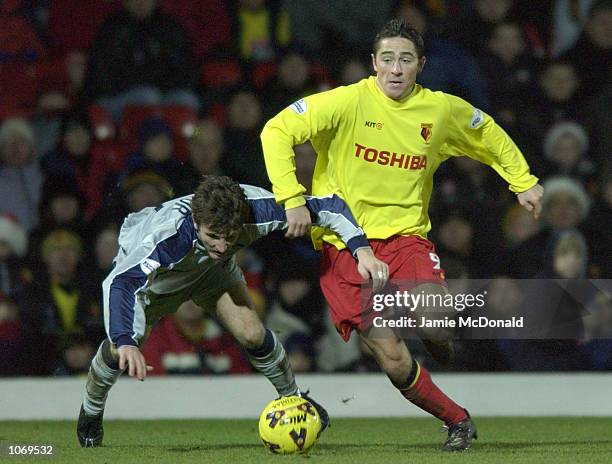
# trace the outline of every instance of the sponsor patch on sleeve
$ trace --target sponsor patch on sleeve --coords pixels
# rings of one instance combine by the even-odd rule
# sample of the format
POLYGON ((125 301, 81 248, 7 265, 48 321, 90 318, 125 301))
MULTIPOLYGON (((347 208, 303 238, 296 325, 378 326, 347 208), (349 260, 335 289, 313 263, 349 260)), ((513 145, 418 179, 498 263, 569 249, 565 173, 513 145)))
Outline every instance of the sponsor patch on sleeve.
POLYGON ((478 128, 484 121, 484 117, 482 111, 474 107, 473 110, 473 114, 470 122, 470 126, 473 130, 474 129, 478 128))
POLYGON ((140 267, 142 271, 145 275, 149 275, 150 273, 154 271, 161 266, 161 264, 153 259, 147 258, 140 265, 140 267))
POLYGON ((307 108, 307 104, 305 100, 301 99, 291 104, 290 107, 292 110, 298 114, 303 114, 305 113, 307 108))

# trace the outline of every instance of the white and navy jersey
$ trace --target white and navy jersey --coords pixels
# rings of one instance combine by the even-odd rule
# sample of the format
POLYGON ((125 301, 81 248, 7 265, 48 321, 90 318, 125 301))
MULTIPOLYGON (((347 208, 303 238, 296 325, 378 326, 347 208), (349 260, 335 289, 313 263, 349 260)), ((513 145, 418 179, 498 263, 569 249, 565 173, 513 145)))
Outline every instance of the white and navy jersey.
MULTIPOLYGON (((187 289, 201 279, 205 273, 215 272, 215 266, 223 266, 240 249, 273 231, 285 229, 287 225, 284 208, 277 204, 272 193, 254 186, 242 185, 251 211, 251 219, 243 227, 236 242, 229 248, 223 260, 217 261, 210 259, 205 248, 198 239, 192 218, 191 203, 192 195, 174 199, 154 208, 150 207, 129 215, 122 225, 119 238, 119 252, 115 260, 115 266, 103 283, 105 328, 111 341, 117 345, 136 345, 144 333, 145 317, 142 305, 138 303, 138 296, 150 292, 158 295, 173 294, 187 289)), ((311 212, 313 223, 334 231, 354 253, 360 248, 369 246, 363 231, 358 225, 344 201, 334 194, 326 197, 307 197, 306 205, 311 212)))

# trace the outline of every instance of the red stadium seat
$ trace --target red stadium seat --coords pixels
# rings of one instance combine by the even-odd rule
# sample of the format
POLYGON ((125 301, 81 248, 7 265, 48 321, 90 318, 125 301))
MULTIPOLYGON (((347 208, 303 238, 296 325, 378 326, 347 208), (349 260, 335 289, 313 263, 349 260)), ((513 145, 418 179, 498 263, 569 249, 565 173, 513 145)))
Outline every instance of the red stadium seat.
POLYGON ((331 81, 329 74, 325 66, 321 63, 317 62, 313 62, 311 65, 311 75, 314 81, 320 84, 330 83, 331 81))
POLYGON ((263 89, 270 80, 276 77, 277 71, 277 67, 276 63, 272 62, 265 63, 256 64, 253 70, 252 77, 253 84, 256 89, 263 89))
POLYGON ((109 140, 108 141, 98 142, 94 143, 91 150, 92 163, 94 160, 97 166, 103 166, 103 171, 118 173, 122 171, 124 162, 130 151, 130 147, 120 142, 109 140))
POLYGON ((226 123, 227 111, 226 107, 221 103, 212 104, 208 110, 208 115, 221 127, 225 127, 226 123))
POLYGON ((65 59, 63 57, 57 59, 42 61, 37 64, 38 91, 50 91, 52 90, 63 92, 68 95, 70 91, 70 80, 68 76, 65 59))
POLYGON ((0 63, 0 105, 7 105, 32 109, 36 107, 38 94, 37 67, 35 63, 17 63, 10 62, 6 63, 0 63))
POLYGON ((214 61, 208 61, 203 64, 201 74, 201 84, 206 87, 217 88, 234 86, 240 84, 243 80, 242 72, 239 62, 232 60, 216 60, 214 61))
POLYGON ((190 137, 193 135, 198 118, 196 111, 192 107, 181 105, 162 105, 161 109, 164 118, 171 128, 174 137, 175 145, 175 155, 181 160, 185 160, 188 156, 188 152, 187 143, 190 137))
POLYGON ((119 126, 119 138, 122 142, 132 146, 134 148, 136 147, 138 139, 138 132, 141 125, 144 120, 150 117, 155 116, 163 117, 163 113, 162 108, 158 105, 129 105, 124 108, 119 126))

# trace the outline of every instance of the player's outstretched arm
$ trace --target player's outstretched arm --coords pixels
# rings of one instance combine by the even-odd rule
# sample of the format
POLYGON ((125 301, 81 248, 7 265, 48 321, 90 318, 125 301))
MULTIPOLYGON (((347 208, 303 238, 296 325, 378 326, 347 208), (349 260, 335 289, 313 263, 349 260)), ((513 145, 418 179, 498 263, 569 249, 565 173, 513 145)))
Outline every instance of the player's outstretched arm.
POLYGON ((285 213, 287 218, 288 229, 285 235, 288 238, 295 238, 309 234, 311 229, 312 223, 310 212, 308 208, 304 205, 293 208, 286 209, 285 213))
POLYGON ((519 204, 529 211, 533 211, 534 218, 537 219, 539 218, 542 208, 542 201, 544 190, 540 184, 536 184, 536 185, 527 190, 523 192, 517 193, 517 197, 519 204))
POLYGON ((358 265, 357 269, 362 278, 366 280, 372 279, 373 285, 373 291, 376 293, 382 290, 387 283, 389 276, 388 264, 376 258, 371 248, 369 247, 364 247, 357 250, 355 254, 358 261, 358 265))
POLYGON ((142 382, 146 378, 147 372, 152 370, 152 367, 146 365, 145 357, 137 346, 127 345, 123 345, 118 348, 119 358, 119 366, 120 370, 124 370, 127 365, 129 377, 135 377, 142 382))

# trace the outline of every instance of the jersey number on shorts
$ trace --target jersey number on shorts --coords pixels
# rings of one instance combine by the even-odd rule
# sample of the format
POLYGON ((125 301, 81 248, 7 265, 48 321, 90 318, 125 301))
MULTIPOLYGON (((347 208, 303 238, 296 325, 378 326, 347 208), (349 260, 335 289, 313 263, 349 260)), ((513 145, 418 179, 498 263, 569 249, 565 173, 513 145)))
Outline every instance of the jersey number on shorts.
POLYGON ((429 256, 432 262, 434 262, 434 266, 433 269, 437 270, 441 269, 441 264, 440 259, 437 254, 433 253, 429 253, 429 256))

